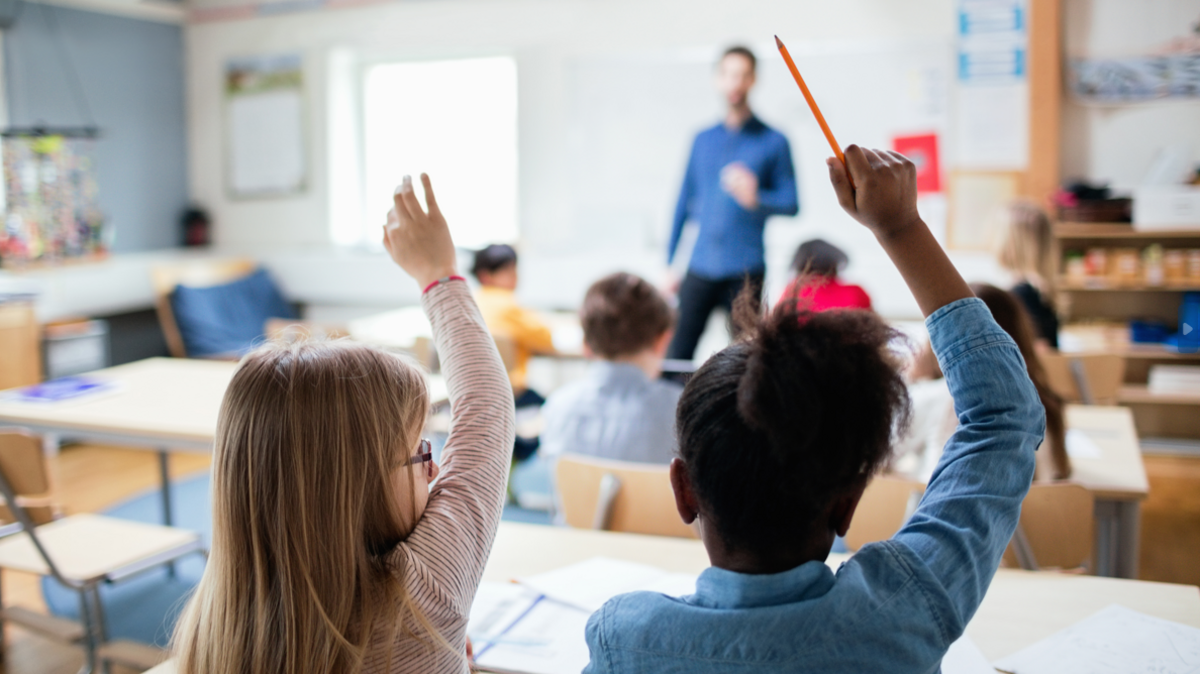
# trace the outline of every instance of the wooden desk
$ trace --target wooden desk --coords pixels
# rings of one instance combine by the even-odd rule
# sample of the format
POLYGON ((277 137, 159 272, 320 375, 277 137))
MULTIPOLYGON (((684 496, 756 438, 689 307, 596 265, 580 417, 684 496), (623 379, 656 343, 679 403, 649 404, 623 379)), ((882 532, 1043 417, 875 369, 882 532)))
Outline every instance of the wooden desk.
MULTIPOLYGON (((999 570, 980 608, 966 631, 990 660, 998 659, 1028 646, 1115 602, 1137 611, 1200 628, 1200 587, 1044 572, 999 570)), ((701 541, 562 528, 503 522, 484 573, 484 581, 506 582, 515 577, 540 573, 600 555, 647 564, 675 572, 698 573, 710 565, 701 541)), ((835 569, 850 555, 831 555, 828 564, 835 569)))
MULTIPOLYGON (((1000 570, 966 632, 990 660, 996 660, 1026 647, 1115 602, 1144 613, 1200 628, 1200 587, 1039 572, 1000 570)), ((537 574, 597 556, 604 556, 647 564, 674 572, 698 574, 710 565, 701 541, 502 522, 483 577, 485 581, 506 582, 518 576, 537 574)), ((174 663, 164 663, 146 674, 175 674, 174 663)), ((849 555, 831 555, 829 565, 836 569, 849 555)))
MULTIPOLYGON (((347 325, 351 338, 381 347, 413 351, 420 340, 432 340, 432 327, 420 306, 412 306, 376 314, 351 321, 347 325)), ((552 331, 557 352, 553 354, 545 354, 549 357, 583 358, 583 337, 577 313, 572 312, 537 312, 541 318, 552 331)))
POLYGON ((1098 457, 1072 456, 1072 480, 1088 488, 1095 495, 1095 575, 1128 578, 1137 578, 1140 538, 1140 502, 1149 495, 1149 485, 1131 412, 1126 407, 1067 405, 1066 428, 1084 433, 1101 451, 1098 457))
POLYGON ((92 441, 150 449, 158 452, 163 504, 163 522, 172 524, 169 467, 169 451, 211 452, 221 400, 237 365, 233 362, 163 358, 152 358, 89 373, 89 377, 111 380, 116 383, 115 391, 54 403, 31 403, 0 401, 0 426, 18 426, 44 436, 66 435, 92 441))

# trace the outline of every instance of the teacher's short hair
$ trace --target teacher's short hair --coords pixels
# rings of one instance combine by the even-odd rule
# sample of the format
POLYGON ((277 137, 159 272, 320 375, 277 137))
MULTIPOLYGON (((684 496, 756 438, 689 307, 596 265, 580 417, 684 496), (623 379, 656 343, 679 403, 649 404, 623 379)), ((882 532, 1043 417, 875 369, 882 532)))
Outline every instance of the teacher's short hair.
POLYGON ((654 286, 640 277, 627 273, 616 273, 598 280, 587 290, 580 313, 585 342, 591 351, 601 358, 614 359, 637 354, 650 347, 673 326, 674 316, 666 301, 654 286))
POLYGON ((727 48, 722 55, 720 61, 732 55, 736 55, 744 57, 750 62, 752 71, 756 71, 757 59, 754 53, 747 47, 740 45, 734 45, 727 48))

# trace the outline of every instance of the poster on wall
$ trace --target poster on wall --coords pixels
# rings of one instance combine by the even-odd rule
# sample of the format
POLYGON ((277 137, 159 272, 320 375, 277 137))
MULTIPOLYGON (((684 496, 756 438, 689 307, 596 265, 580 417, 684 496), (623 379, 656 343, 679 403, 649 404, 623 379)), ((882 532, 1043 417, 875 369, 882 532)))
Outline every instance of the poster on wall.
POLYGON ((1028 105, 1027 56, 1028 32, 1026 6, 1022 0, 959 0, 957 119, 955 131, 956 164, 959 168, 1017 171, 1026 169, 1028 161, 1028 105))
POLYGON ((903 155, 914 163, 917 173, 917 189, 920 194, 936 193, 941 191, 940 164, 938 146, 938 136, 935 132, 913 135, 897 136, 893 138, 892 143, 893 150, 903 155))
POLYGON ((1068 85, 1072 95, 1085 102, 1112 103, 1145 101, 1174 98, 1200 98, 1200 37, 1195 52, 1113 59, 1070 59, 1068 70, 1068 85))
POLYGON ((236 58, 227 62, 225 75, 228 189, 234 198, 255 198, 291 195, 305 192, 307 171, 304 142, 303 89, 302 59, 300 53, 236 58))
POLYGON ((3 222, 0 228, 0 266, 19 266, 30 263, 53 262, 103 255, 107 249, 105 221, 97 202, 98 192, 92 159, 94 141, 90 138, 74 138, 61 135, 15 135, 4 137, 2 145, 3 161, 3 222))

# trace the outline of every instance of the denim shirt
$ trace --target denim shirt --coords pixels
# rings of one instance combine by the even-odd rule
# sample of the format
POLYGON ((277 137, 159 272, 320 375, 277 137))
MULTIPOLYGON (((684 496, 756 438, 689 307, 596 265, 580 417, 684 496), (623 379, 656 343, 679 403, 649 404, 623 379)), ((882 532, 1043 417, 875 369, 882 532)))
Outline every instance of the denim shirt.
POLYGON ((920 505, 908 523, 890 540, 866 545, 835 572, 817 560, 778 574, 748 575, 710 567, 699 576, 695 594, 680 599, 646 591, 614 597, 590 618, 585 632, 592 660, 584 672, 914 672, 937 672, 947 647, 961 635, 980 604, 1016 526, 1022 501, 1032 481, 1036 450, 1044 433, 1044 412, 1016 345, 996 324, 981 300, 969 297, 941 308, 927 319, 931 342, 951 391, 960 425, 948 442, 920 505))

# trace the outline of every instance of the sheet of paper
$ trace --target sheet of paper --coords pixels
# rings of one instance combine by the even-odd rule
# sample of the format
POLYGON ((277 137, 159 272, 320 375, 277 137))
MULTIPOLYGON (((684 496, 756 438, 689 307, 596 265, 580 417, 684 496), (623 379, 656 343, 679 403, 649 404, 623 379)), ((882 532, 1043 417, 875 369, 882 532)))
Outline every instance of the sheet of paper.
POLYGON ((592 612, 598 610, 606 601, 620 594, 641 590, 662 592, 674 596, 694 593, 696 577, 685 574, 673 574, 651 566, 602 557, 596 557, 583 562, 538 575, 518 579, 519 583, 559 601, 592 612))
POLYGON ((941 663, 941 674, 995 674, 996 670, 992 666, 975 643, 968 636, 964 635, 951 645, 941 663))
POLYGON ((1091 439, 1086 433, 1078 429, 1067 429, 1065 437, 1066 449, 1070 457, 1082 459, 1099 459, 1102 455, 1102 451, 1098 444, 1091 439))
POLYGON ((1021 651, 993 663, 997 669, 1014 674, 1189 674, 1200 670, 1200 629, 1149 616, 1115 604, 1021 651))
POLYGON ((472 640, 477 665, 490 671, 526 674, 552 674, 581 671, 590 659, 584 633, 590 613, 543 596, 519 585, 482 583, 472 606, 468 626, 468 634, 472 640))

